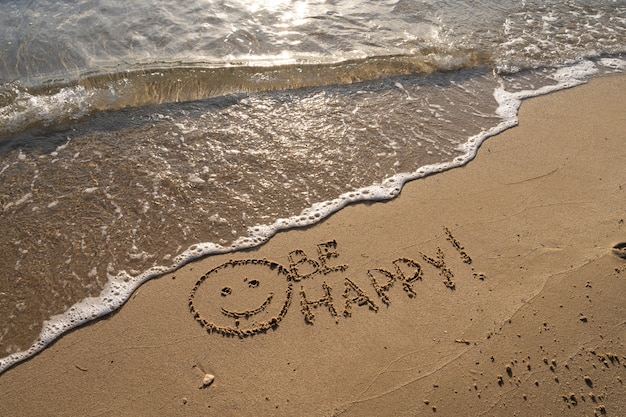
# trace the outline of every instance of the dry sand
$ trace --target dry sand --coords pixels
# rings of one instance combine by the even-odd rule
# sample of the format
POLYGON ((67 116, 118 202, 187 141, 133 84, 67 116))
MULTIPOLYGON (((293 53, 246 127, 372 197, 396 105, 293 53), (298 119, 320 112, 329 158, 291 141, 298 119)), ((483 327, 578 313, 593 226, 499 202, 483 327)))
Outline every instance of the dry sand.
POLYGON ((315 227, 281 233, 260 249, 204 259, 144 285, 119 312, 68 334, 39 355, 0 376, 0 414, 6 416, 64 415, 367 416, 440 415, 446 416, 517 415, 617 416, 626 414, 626 261, 615 254, 611 247, 626 240, 626 76, 597 79, 587 85, 527 101, 522 105, 519 126, 485 142, 475 160, 466 166, 408 184, 396 201, 350 206, 315 227), (193 306, 210 333, 191 315, 187 300, 195 287, 193 306), (230 337, 222 335, 237 325, 255 334, 230 337), (274 317, 283 318, 267 331, 260 331, 274 317), (211 385, 202 383, 207 373, 216 376, 211 385))

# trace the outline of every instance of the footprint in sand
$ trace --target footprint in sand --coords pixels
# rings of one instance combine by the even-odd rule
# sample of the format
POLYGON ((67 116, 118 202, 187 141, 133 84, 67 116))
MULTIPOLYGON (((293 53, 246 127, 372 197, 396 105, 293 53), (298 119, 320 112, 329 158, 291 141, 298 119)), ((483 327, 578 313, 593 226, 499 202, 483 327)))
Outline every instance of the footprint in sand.
POLYGON ((621 242, 614 245, 612 249, 614 254, 622 258, 626 259, 626 242, 621 242))

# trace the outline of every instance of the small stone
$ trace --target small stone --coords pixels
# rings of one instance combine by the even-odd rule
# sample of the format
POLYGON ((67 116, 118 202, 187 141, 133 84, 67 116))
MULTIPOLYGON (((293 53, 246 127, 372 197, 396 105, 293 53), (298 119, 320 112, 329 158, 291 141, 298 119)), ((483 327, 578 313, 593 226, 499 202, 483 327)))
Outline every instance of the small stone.
POLYGON ((202 388, 205 388, 211 385, 213 382, 215 378, 214 375, 210 374, 205 374, 202 384, 202 388))

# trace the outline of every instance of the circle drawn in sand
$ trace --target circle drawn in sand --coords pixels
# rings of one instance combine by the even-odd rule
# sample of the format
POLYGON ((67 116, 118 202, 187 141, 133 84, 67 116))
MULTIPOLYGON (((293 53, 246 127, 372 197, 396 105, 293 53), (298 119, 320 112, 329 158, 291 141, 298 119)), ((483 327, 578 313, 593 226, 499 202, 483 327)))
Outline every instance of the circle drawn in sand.
POLYGON ((287 311, 291 302, 292 288, 287 269, 277 263, 265 260, 246 259, 244 260, 232 260, 214 268, 202 276, 196 283, 189 297, 190 310, 195 319, 210 332, 216 332, 224 335, 245 337, 277 327, 287 311))

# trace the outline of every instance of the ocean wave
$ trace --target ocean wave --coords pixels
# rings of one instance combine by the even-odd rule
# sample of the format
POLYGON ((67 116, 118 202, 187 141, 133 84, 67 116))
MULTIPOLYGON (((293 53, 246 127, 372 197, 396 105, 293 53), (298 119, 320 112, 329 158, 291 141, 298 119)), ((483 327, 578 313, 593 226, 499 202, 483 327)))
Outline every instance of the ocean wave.
POLYGON ((342 59, 299 59, 280 57, 260 57, 256 60, 226 62, 206 64, 157 63, 128 67, 107 72, 90 73, 70 82, 49 82, 28 88, 21 87, 19 83, 7 83, 0 87, 0 135, 14 134, 33 128, 44 128, 56 124, 62 126, 98 111, 111 111, 127 108, 201 100, 239 93, 254 93, 356 83, 394 76, 454 71, 467 68, 490 65, 490 57, 469 49, 446 52, 428 50, 416 55, 382 56, 342 59))

